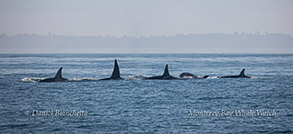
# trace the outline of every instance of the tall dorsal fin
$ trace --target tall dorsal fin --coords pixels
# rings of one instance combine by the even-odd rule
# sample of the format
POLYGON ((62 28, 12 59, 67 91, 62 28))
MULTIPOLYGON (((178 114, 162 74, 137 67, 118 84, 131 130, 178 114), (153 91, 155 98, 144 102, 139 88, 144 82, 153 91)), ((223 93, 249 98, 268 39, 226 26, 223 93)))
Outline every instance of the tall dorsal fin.
POLYGON ((113 70, 111 78, 115 78, 113 79, 117 78, 120 78, 120 73, 118 64, 116 59, 115 58, 114 66, 114 70, 113 70))
POLYGON ((241 71, 239 76, 245 76, 245 69, 241 69, 243 70, 241 71))
POLYGON ((164 76, 170 76, 168 68, 168 63, 165 67, 165 69, 163 75, 164 76))
POLYGON ((55 74, 55 78, 62 78, 62 68, 64 67, 60 67, 56 75, 55 74))

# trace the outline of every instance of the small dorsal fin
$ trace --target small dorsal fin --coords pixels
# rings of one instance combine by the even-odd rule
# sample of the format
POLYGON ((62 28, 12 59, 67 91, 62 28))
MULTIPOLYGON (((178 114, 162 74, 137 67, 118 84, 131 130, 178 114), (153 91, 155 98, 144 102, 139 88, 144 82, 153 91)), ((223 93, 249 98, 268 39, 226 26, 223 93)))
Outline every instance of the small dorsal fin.
POLYGON ((241 69, 243 70, 241 71, 239 76, 245 76, 245 69, 241 69))
POLYGON ((165 67, 165 69, 163 75, 164 76, 170 76, 168 68, 168 63, 165 67))
POLYGON ((113 70, 111 78, 115 78, 113 79, 117 78, 120 78, 120 73, 118 64, 116 59, 115 58, 114 66, 114 70, 113 70))
POLYGON ((209 76, 210 75, 206 75, 201 78, 205 79, 209 77, 209 76))
POLYGON ((55 74, 55 78, 62 78, 62 68, 64 67, 60 67, 56 75, 55 74))

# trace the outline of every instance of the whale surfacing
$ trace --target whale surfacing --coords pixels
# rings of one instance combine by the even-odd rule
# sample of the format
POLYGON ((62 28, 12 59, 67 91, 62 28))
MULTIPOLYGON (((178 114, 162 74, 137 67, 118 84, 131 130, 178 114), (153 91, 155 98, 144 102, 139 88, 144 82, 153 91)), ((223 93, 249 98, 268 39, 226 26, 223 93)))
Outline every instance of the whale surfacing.
POLYGON ((179 79, 175 77, 170 75, 169 72, 168 67, 168 63, 165 67, 165 69, 163 75, 159 76, 149 77, 144 79, 155 79, 162 80, 166 80, 179 79))
POLYGON ((196 79, 206 79, 210 76, 208 75, 206 75, 202 77, 195 75, 191 73, 185 72, 182 73, 178 76, 182 79, 189 79, 187 78, 196 79))
POLYGON ((49 78, 42 80, 38 81, 41 82, 61 82, 68 81, 68 79, 62 77, 62 68, 64 67, 60 67, 57 73, 54 78, 49 78))
POLYGON ((223 76, 220 78, 252 78, 250 77, 245 75, 245 69, 242 69, 242 70, 239 75, 223 76))
POLYGON ((122 80, 124 79, 120 77, 120 72, 117 60, 115 59, 114 63, 114 67, 111 77, 109 78, 99 79, 102 80, 122 80))
POLYGON ((182 73, 178 76, 181 78, 188 78, 199 79, 200 77, 195 75, 191 73, 185 72, 182 73))

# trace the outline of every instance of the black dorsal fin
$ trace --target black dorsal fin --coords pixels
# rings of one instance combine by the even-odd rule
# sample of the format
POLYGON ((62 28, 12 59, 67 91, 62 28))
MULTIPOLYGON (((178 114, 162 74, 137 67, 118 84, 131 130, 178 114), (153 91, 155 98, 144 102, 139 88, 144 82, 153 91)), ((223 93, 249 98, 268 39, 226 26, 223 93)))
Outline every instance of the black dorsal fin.
POLYGON ((56 75, 55 74, 55 78, 62 78, 62 68, 64 67, 60 67, 56 75))
POLYGON ((165 67, 165 69, 163 75, 164 76, 170 76, 168 68, 168 63, 165 67))
POLYGON ((116 78, 120 78, 120 73, 118 64, 116 59, 115 58, 114 66, 114 70, 113 70, 111 78, 115 79, 116 78))
POLYGON ((245 76, 245 69, 241 69, 243 70, 241 71, 239 76, 245 76))

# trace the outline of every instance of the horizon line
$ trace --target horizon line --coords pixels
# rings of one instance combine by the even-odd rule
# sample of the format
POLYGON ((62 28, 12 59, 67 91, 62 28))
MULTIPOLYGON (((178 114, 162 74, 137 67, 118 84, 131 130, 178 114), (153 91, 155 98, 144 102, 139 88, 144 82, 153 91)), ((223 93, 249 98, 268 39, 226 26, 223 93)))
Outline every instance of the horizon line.
POLYGON ((127 49, 89 49, 91 48, 85 49, 67 49, 47 48, 24 48, 18 49, 12 48, 14 49, 7 49, 7 48, 0 51, 0 54, 293 54, 293 48, 277 48, 279 49, 273 48, 232 48, 228 49, 212 48, 214 49, 209 48, 205 48, 197 49, 197 51, 193 51, 181 50, 175 52, 175 51, 168 50, 170 51, 164 51, 156 50, 158 51, 150 50, 140 49, 136 51, 135 52, 127 49))
POLYGON ((293 38, 293 35, 287 33, 283 33, 279 32, 278 33, 264 32, 260 32, 256 31, 258 32, 242 32, 224 33, 220 32, 208 33, 188 33, 190 34, 183 33, 179 33, 171 35, 143 35, 145 36, 139 35, 136 36, 132 35, 125 35, 121 36, 113 35, 73 35, 59 34, 48 32, 47 34, 33 33, 18 33, 12 34, 4 33, 0 33, 0 36, 4 36, 13 37, 21 35, 29 35, 46 36, 57 36, 74 37, 99 37, 116 38, 150 38, 167 37, 185 36, 194 35, 208 35, 215 34, 232 35, 257 35, 261 36, 270 35, 282 35, 291 36, 289 37, 293 38))

